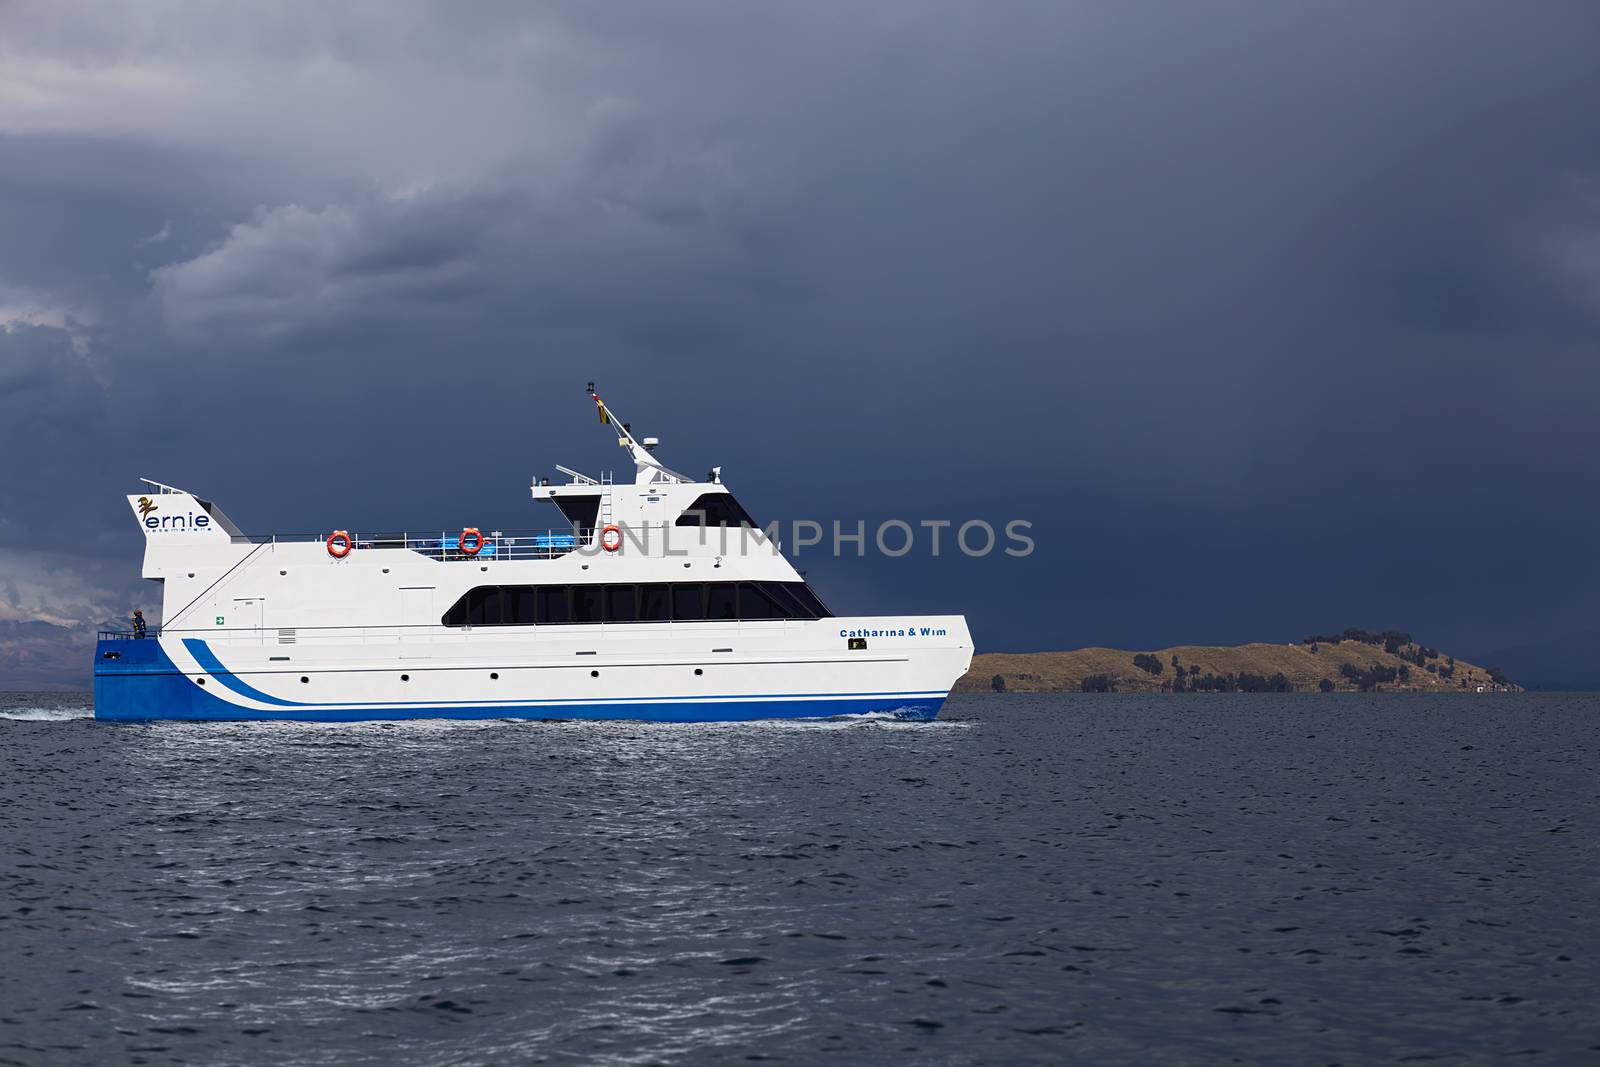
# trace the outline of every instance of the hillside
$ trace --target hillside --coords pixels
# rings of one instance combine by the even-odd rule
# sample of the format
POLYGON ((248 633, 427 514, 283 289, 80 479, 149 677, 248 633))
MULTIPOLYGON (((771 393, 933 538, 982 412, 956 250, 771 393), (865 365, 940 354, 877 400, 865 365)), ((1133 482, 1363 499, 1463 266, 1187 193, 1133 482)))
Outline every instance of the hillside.
POLYGON ((1344 638, 1291 645, 1258 643, 1235 646, 1175 646, 1146 653, 1097 647, 1067 651, 1031 653, 988 653, 975 656, 971 669, 953 687, 959 692, 992 691, 994 676, 999 675, 1007 692, 1153 692, 1172 691, 1181 671, 1182 691, 1281 691, 1318 692, 1331 686, 1333 691, 1404 691, 1451 692, 1520 688, 1496 672, 1499 683, 1487 668, 1456 659, 1417 643, 1362 631, 1351 631, 1379 641, 1344 638))

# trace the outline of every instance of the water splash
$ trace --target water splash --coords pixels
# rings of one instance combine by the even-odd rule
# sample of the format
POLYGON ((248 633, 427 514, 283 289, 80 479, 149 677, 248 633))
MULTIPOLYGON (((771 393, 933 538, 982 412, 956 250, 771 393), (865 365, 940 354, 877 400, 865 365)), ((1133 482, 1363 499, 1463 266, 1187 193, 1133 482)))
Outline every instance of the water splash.
POLYGON ((78 720, 94 716, 92 702, 85 693, 46 693, 20 692, 16 693, 0 693, 0 719, 46 722, 78 720))

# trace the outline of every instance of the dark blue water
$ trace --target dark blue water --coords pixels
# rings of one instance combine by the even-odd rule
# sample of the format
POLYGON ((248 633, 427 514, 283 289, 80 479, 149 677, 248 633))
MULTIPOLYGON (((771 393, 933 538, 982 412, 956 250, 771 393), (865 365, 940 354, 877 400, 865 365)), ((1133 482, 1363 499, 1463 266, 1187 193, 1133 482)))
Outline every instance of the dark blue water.
POLYGON ((874 721, 728 725, 486 722, 361 725, 110 725, 91 722, 77 698, 0 697, 0 1062, 711 1062, 752 1058, 932 1063, 1168 1060, 1360 1063, 1425 1059, 1575 1062, 1600 1051, 1600 702, 1591 697, 1335 696, 1006 696, 954 699, 934 725, 874 721))

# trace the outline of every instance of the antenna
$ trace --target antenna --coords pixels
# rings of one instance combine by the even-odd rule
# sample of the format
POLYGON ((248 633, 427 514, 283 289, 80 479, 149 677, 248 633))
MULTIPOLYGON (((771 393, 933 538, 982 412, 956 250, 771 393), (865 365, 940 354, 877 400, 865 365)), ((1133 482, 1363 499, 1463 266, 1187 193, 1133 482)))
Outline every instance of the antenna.
POLYGON ((618 445, 629 450, 638 470, 637 484, 645 485, 655 478, 684 483, 692 480, 666 467, 650 453, 657 442, 652 438, 649 445, 643 444, 633 436, 630 424, 617 418, 595 391, 595 383, 589 381, 587 391, 596 404, 602 424, 614 424, 619 432, 618 445))

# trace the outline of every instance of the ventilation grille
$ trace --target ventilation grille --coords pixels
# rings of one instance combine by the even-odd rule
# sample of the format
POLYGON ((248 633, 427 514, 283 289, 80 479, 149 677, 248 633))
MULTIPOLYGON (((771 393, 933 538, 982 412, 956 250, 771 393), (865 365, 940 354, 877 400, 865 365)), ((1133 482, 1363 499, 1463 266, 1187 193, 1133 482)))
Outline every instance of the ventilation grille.
POLYGON ((278 643, 285 645, 296 644, 296 630, 293 628, 280 628, 278 631, 278 643))

